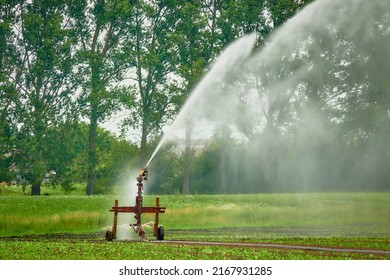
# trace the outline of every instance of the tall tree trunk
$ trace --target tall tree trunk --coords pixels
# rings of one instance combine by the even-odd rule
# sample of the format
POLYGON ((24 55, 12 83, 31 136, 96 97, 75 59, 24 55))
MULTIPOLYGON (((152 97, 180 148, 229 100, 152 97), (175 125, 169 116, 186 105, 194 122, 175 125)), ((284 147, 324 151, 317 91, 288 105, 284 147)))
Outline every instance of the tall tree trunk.
POLYGON ((87 187, 86 194, 88 195, 92 195, 95 193, 96 185, 96 167, 97 163, 96 150, 96 145, 97 123, 97 110, 96 105, 92 105, 90 119, 89 135, 88 158, 88 172, 87 187))
POLYGON ((88 171, 87 186, 86 195, 92 195, 95 193, 96 185, 96 168, 97 164, 96 145, 97 128, 98 124, 99 112, 99 93, 105 89, 104 84, 101 79, 101 75, 102 61, 100 57, 96 57, 91 59, 89 63, 91 68, 91 92, 89 97, 90 107, 90 117, 89 134, 88 157, 88 171))
POLYGON ((39 181, 35 181, 37 182, 32 183, 31 195, 34 196, 40 196, 41 188, 41 182, 39 181))
MULTIPOLYGON (((32 196, 39 196, 41 192, 41 183, 47 171, 47 166, 46 157, 44 153, 45 139, 44 141, 45 129, 45 125, 43 122, 43 107, 41 102, 39 102, 39 99, 34 99, 35 103, 34 104, 33 125, 32 126, 34 135, 31 140, 29 144, 30 144, 29 154, 34 156, 28 160, 32 163, 32 168, 29 168, 30 176, 30 182, 32 186, 31 193, 32 196)), ((41 91, 38 87, 37 92, 41 91)))

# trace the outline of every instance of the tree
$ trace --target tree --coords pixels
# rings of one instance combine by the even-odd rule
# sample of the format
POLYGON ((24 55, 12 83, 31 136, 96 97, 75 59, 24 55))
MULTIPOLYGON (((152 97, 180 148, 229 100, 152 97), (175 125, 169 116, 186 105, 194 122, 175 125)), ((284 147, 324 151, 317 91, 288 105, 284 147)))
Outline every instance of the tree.
POLYGON ((296 0, 280 0, 274 1, 270 0, 272 1, 266 1, 267 10, 270 12, 271 22, 272 28, 276 28, 282 25, 288 20, 294 16, 300 9, 306 5, 312 2, 314 0, 302 0, 304 1, 296 0))
POLYGON ((16 33, 14 42, 17 50, 18 66, 17 74, 7 77, 13 81, 15 98, 11 101, 15 111, 13 120, 19 125, 15 129, 15 162, 22 178, 26 180, 32 184, 32 195, 40 195, 40 185, 48 169, 46 157, 47 153, 46 142, 47 130, 64 121, 71 111, 73 93, 72 89, 71 76, 73 68, 73 60, 72 47, 74 40, 69 12, 69 2, 65 1, 48 2, 46 1, 20 2, 17 7, 17 21, 13 27, 16 33))
POLYGON ((47 149, 46 159, 48 168, 51 172, 50 182, 54 185, 60 184, 66 191, 71 190, 71 185, 74 183, 84 183, 87 177, 87 158, 88 130, 88 125, 76 121, 72 122, 68 121, 48 129, 46 137, 45 145, 47 149))
POLYGON ((186 19, 180 17, 183 6, 187 5, 186 1, 157 1, 153 2, 143 1, 139 1, 134 7, 134 21, 131 28, 133 32, 129 36, 129 52, 128 61, 130 65, 128 78, 132 80, 132 92, 136 92, 136 104, 132 103, 128 108, 129 116, 124 122, 123 126, 125 130, 128 128, 139 129, 141 132, 140 140, 141 160, 142 165, 146 163, 146 155, 148 139, 156 136, 160 131, 162 127, 171 117, 175 109, 177 101, 177 96, 180 96, 181 91, 179 87, 180 83, 176 75, 177 67, 177 36, 175 33, 180 22, 186 19))
MULTIPOLYGON (((75 183, 82 184, 86 182, 88 166, 88 143, 89 125, 85 123, 65 123, 57 127, 48 129, 46 145, 48 150, 47 159, 48 169, 52 171, 50 181, 54 186, 59 184, 67 191, 71 191, 75 183)), ((128 171, 132 167, 138 152, 138 148, 125 140, 117 137, 110 132, 101 128, 97 128, 96 154, 98 163, 96 173, 96 188, 95 193, 107 193, 111 192, 114 186, 123 185, 127 182, 128 171)))
POLYGON ((79 101, 84 109, 83 113, 89 120, 88 170, 87 195, 94 195, 96 186, 96 169, 98 162, 96 152, 96 139, 98 123, 103 121, 118 109, 120 104, 118 95, 123 91, 116 91, 116 85, 121 79, 121 74, 128 62, 125 55, 127 51, 129 42, 126 39, 126 35, 131 29, 129 24, 132 20, 132 1, 122 0, 117 1, 113 0, 96 0, 89 5, 87 1, 82 1, 76 2, 79 10, 75 10, 77 33, 79 40, 78 53, 80 60, 80 66, 83 70, 83 74, 81 77, 88 82, 82 83, 82 93, 79 101))
POLYGON ((12 163, 12 143, 14 124, 12 117, 14 108, 12 105, 16 96, 15 89, 19 74, 15 45, 13 44, 15 39, 14 33, 12 31, 12 25, 15 23, 16 17, 15 9, 16 11, 17 1, 3 1, 0 5, 0 182, 4 181, 8 182, 15 178, 10 170, 12 163), (10 79, 14 76, 14 80, 10 79))

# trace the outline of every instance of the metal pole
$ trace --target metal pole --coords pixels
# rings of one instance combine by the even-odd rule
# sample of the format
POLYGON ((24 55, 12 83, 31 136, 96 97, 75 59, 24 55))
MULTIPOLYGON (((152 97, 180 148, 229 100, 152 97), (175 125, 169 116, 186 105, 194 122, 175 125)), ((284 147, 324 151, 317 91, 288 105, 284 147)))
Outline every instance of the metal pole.
POLYGON ((136 199, 136 207, 135 205, 136 215, 135 215, 137 222, 137 230, 140 237, 144 240, 146 240, 145 233, 145 232, 142 227, 141 215, 142 215, 143 200, 142 193, 143 189, 143 185, 142 180, 143 182, 143 178, 141 175, 137 177, 137 179, 138 193, 136 199))
POLYGON ((160 204, 159 201, 159 197, 156 197, 156 209, 155 216, 154 231, 154 235, 157 239, 158 235, 158 231, 159 217, 159 208, 160 204))
MULTIPOLYGON (((116 239, 117 233, 117 223, 118 213, 116 209, 114 212, 114 216, 113 231, 113 238, 116 239)), ((118 200, 115 200, 114 204, 115 210, 118 206, 118 200)))

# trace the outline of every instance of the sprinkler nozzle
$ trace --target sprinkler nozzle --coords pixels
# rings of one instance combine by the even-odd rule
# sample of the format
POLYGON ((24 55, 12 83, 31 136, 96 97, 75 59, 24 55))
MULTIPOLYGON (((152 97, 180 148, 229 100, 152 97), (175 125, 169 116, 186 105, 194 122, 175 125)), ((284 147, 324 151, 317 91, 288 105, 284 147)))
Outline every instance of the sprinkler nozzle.
POLYGON ((147 167, 145 167, 141 169, 139 176, 139 178, 143 178, 143 180, 147 180, 147 167))

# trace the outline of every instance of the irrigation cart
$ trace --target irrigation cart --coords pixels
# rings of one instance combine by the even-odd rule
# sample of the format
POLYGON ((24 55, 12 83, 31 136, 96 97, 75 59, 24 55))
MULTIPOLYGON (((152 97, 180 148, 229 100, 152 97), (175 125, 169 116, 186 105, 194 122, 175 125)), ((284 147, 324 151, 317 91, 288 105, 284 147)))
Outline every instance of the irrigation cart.
POLYGON ((157 240, 164 240, 164 228, 161 226, 159 226, 159 213, 165 213, 165 207, 160 207, 159 201, 159 197, 156 197, 156 207, 143 207, 143 181, 147 179, 147 169, 146 167, 142 169, 137 178, 137 185, 138 189, 135 206, 118 206, 118 200, 115 200, 114 205, 109 211, 114 212, 114 218, 112 231, 106 231, 106 240, 111 241, 117 238, 117 225, 118 213, 135 213, 136 224, 129 224, 134 230, 141 237, 144 242, 150 240, 145 236, 145 232, 142 225, 142 213, 155 213, 154 230, 154 235, 157 240))

